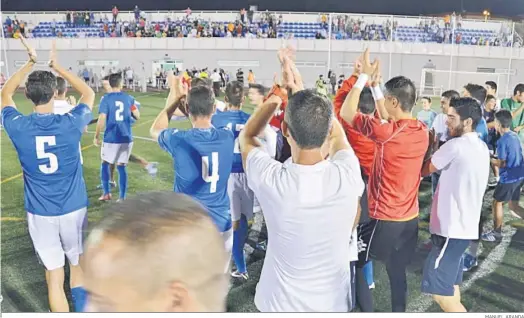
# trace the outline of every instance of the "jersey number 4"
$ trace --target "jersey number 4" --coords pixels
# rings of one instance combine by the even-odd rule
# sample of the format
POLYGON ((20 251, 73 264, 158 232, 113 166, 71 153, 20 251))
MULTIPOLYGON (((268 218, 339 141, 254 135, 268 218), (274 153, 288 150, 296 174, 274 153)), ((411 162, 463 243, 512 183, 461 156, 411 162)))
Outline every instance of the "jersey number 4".
POLYGON ((219 180, 219 161, 218 152, 212 152, 211 157, 211 163, 209 160, 209 156, 202 156, 202 177, 205 182, 210 183, 210 193, 215 193, 217 188, 217 184, 219 180), (209 175, 209 169, 211 164, 211 175, 209 175))
POLYGON ((123 113, 124 109, 124 103, 120 101, 116 101, 115 104, 117 109, 116 109, 115 113, 115 117, 116 121, 123 121, 124 119, 123 113))
POLYGON ((52 146, 56 146, 56 140, 55 136, 36 136, 36 153, 38 159, 49 159, 49 164, 43 164, 39 165, 40 171, 45 174, 52 174, 58 170, 58 160, 55 154, 46 152, 45 150, 46 144, 52 146))

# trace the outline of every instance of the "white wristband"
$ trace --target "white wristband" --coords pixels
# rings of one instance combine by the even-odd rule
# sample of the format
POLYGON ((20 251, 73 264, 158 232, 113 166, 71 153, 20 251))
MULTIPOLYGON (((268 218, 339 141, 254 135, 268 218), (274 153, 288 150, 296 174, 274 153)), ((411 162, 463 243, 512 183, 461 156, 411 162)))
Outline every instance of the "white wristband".
POLYGON ((368 81, 369 77, 367 74, 360 74, 357 81, 354 85, 354 87, 359 89, 362 90, 364 88, 368 81))
POLYGON ((376 87, 372 87, 371 89, 374 100, 377 101, 381 99, 384 99, 384 96, 381 90, 380 86, 374 86, 376 87))

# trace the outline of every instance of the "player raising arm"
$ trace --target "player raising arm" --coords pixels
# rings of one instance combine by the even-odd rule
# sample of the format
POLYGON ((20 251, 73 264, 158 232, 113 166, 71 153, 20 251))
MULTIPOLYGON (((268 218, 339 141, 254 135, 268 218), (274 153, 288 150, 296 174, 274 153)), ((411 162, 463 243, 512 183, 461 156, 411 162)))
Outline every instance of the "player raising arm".
POLYGON ((95 93, 82 80, 58 64, 54 47, 54 42, 49 64, 58 74, 69 82, 82 96, 78 105, 65 115, 57 115, 53 113, 57 84, 56 76, 50 71, 34 71, 29 75, 25 84, 25 96, 34 103, 34 114, 22 115, 14 106, 13 95, 36 61, 36 51, 21 39, 29 54, 29 61, 9 79, 2 90, 2 123, 16 149, 24 176, 24 199, 30 236, 39 259, 45 268, 50 309, 54 312, 69 312, 69 305, 63 289, 65 257, 70 261, 70 286, 76 311, 81 311, 85 297, 83 286, 82 270, 79 265, 79 257, 83 252, 82 235, 87 222, 87 210, 88 200, 78 146, 85 128, 92 118, 92 110, 95 93))
POLYGON ((331 103, 327 98, 310 90, 304 90, 300 74, 291 59, 292 51, 285 49, 279 52, 283 68, 284 87, 275 84, 266 102, 257 108, 240 134, 240 148, 248 183, 260 202, 267 225, 269 243, 265 260, 255 296, 255 305, 260 312, 310 312, 314 311, 331 312, 347 312, 351 309, 350 296, 350 244, 351 234, 358 220, 357 204, 364 188, 358 160, 350 147, 340 124, 334 117, 331 103), (282 134, 289 142, 292 158, 281 163, 262 150, 257 137, 264 129, 277 109, 283 102, 287 102, 282 125, 282 134), (286 88, 293 94, 287 101, 286 88), (324 152, 321 147, 327 143, 329 151, 324 152), (325 159, 326 152, 329 152, 330 159, 325 159), (280 296, 286 294, 285 300, 280 296))
POLYGON ((150 131, 152 138, 158 141, 161 148, 169 153, 174 159, 175 180, 174 191, 189 195, 204 205, 221 233, 228 253, 232 250, 232 224, 230 212, 230 203, 227 191, 228 181, 233 166, 234 135, 228 127, 217 129, 211 124, 211 118, 215 110, 215 98, 212 88, 203 85, 195 86, 187 93, 179 78, 171 74, 169 83, 172 93, 175 97, 172 104, 166 103, 165 109, 160 112, 153 124, 150 131), (193 128, 183 131, 173 128, 168 128, 169 121, 177 108, 185 107, 186 95, 188 100, 187 109, 193 128))

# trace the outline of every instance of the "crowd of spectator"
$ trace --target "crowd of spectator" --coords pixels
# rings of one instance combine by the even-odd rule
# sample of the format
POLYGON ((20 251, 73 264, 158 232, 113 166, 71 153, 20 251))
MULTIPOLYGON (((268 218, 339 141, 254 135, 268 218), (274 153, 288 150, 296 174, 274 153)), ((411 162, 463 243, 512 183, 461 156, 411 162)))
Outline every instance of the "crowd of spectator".
MULTIPOLYGON (((95 14, 89 11, 68 11, 65 16, 67 28, 97 27, 93 29, 71 33, 64 32, 63 28, 58 28, 58 23, 54 18, 51 24, 51 30, 52 36, 61 37, 83 37, 92 36, 95 32, 97 37, 188 37, 192 38, 213 37, 277 38, 279 26, 283 23, 283 17, 267 12, 256 13, 244 9, 240 10, 235 21, 227 22, 216 22, 193 13, 191 9, 187 8, 183 17, 173 18, 167 14, 163 21, 151 21, 147 18, 147 14, 136 5, 134 9, 134 19, 127 20, 119 19, 119 10, 115 5, 109 14, 95 14)), ((462 16, 454 13, 443 18, 429 18, 421 17, 418 25, 411 35, 411 39, 416 42, 429 42, 495 46, 509 46, 513 42, 517 48, 521 46, 521 39, 517 36, 511 37, 511 30, 504 25, 498 33, 484 34, 463 34, 462 23, 462 16)), ((386 19, 380 23, 369 23, 363 18, 357 18, 349 15, 341 14, 333 16, 331 23, 332 39, 344 39, 382 41, 403 41, 402 32, 398 32, 398 21, 386 19)), ((14 18, 7 17, 5 23, 7 27, 6 37, 17 38, 21 35, 31 38, 33 26, 14 18)), ((327 14, 319 14, 320 27, 315 34, 315 39, 325 39, 329 37, 329 23, 327 14)), ((293 33, 288 33, 283 36, 289 38, 293 38, 293 33)))

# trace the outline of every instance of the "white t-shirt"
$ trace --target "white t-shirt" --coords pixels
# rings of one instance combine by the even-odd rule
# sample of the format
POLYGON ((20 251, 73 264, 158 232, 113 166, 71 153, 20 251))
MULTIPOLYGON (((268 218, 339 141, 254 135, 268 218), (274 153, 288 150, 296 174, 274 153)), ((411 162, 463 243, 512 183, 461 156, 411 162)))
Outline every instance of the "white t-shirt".
POLYGON ((226 104, 223 102, 217 99, 216 98, 215 103, 216 110, 220 111, 224 111, 226 107, 226 104))
POLYGON ((214 82, 220 82, 221 80, 221 79, 220 75, 216 72, 214 72, 210 77, 213 83, 214 82))
POLYGON ((434 120, 431 128, 435 130, 435 134, 438 135, 440 134, 440 141, 445 142, 448 138, 448 128, 446 124, 447 119, 447 115, 443 113, 439 113, 435 118, 434 120))
POLYGON ((54 108, 53 112, 56 114, 63 115, 71 111, 74 107, 74 106, 69 104, 66 100, 55 100, 54 103, 54 108))
POLYGON ((459 239, 479 239, 479 224, 483 199, 488 181, 490 165, 490 154, 487 146, 478 136, 475 131, 450 140, 437 150, 432 157, 431 162, 438 169, 442 171, 432 204, 430 222, 430 232, 445 237, 459 239))
POLYGON ((359 162, 352 149, 340 151, 332 158, 311 166, 294 164, 291 158, 283 164, 274 160, 260 148, 255 148, 247 155, 246 172, 249 184, 259 201, 266 221, 268 232, 268 245, 264 263, 255 296, 255 305, 261 312, 348 312, 351 304, 350 267, 350 240, 357 213, 357 206, 364 189, 359 162))
POLYGON ((133 70, 129 69, 126 71, 126 77, 128 80, 133 79, 133 70))
MULTIPOLYGON (((63 115, 70 112, 75 106, 74 105, 70 105, 66 100, 54 100, 54 108, 53 112, 59 115, 63 115)), ((81 147, 81 144, 79 144, 79 148, 81 164, 83 164, 83 159, 81 147)))

